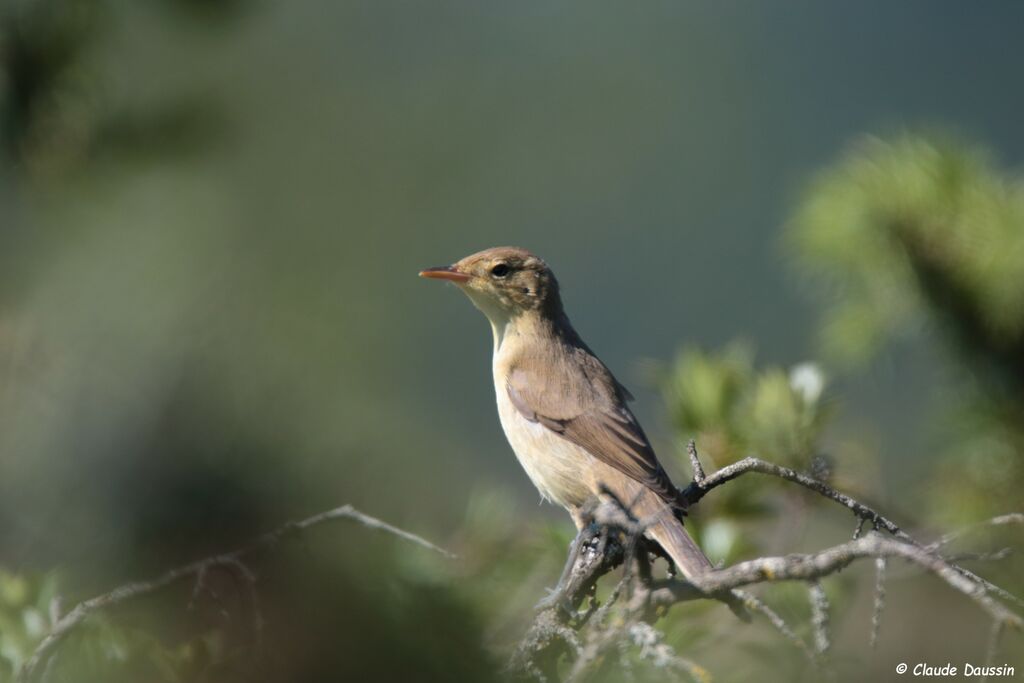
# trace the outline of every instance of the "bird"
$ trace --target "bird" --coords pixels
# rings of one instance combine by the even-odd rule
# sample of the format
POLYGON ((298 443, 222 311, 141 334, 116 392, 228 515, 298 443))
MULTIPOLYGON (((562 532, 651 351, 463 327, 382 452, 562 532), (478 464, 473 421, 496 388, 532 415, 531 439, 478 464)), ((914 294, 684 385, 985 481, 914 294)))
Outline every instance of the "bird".
POLYGON ((634 398, 576 332, 564 310, 558 281, 546 262, 529 251, 516 247, 495 247, 471 254, 451 265, 420 270, 419 276, 454 283, 489 320, 493 337, 492 370, 499 420, 515 455, 542 498, 566 508, 580 532, 586 524, 585 505, 607 493, 630 505, 630 512, 646 523, 645 535, 661 547, 686 579, 695 579, 714 566, 682 525, 687 505, 656 456, 652 445, 627 403, 634 398))

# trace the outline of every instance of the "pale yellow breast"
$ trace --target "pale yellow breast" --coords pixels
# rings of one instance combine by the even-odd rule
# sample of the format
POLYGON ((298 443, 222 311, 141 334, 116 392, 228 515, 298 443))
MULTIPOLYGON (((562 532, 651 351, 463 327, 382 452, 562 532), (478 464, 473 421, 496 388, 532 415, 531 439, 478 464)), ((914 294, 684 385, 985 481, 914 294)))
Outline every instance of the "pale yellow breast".
POLYGON ((505 380, 506 375, 496 354, 494 368, 494 377, 499 418, 506 437, 521 465, 543 498, 569 508, 577 507, 583 504, 591 494, 589 483, 592 466, 592 457, 584 450, 552 432, 541 424, 529 421, 513 405, 506 389, 505 380))

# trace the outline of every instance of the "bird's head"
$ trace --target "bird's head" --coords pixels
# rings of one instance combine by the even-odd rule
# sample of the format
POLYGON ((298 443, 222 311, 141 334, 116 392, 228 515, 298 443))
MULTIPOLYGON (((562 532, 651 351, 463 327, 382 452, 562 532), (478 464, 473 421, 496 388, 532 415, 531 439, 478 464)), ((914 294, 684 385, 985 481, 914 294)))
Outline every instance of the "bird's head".
POLYGON ((561 310, 561 305, 557 281, 550 269, 544 261, 527 250, 515 247, 496 247, 467 256, 450 266, 425 269, 419 273, 421 277, 446 280, 454 283, 467 294, 473 303, 495 324, 516 318, 520 314, 528 312, 538 312, 542 314, 554 314, 561 310))

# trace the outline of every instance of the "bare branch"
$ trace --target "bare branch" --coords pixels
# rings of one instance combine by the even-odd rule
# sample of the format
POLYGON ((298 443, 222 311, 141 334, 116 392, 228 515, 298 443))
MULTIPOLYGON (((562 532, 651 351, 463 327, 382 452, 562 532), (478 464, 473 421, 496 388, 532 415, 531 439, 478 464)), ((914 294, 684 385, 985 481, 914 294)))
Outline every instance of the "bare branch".
MULTIPOLYGON (((798 484, 848 508, 859 518, 854 534, 854 540, 860 538, 864 521, 870 521, 875 529, 884 529, 898 538, 927 552, 931 551, 904 532, 893 522, 866 505, 814 478, 787 468, 752 457, 747 457, 719 470, 709 477, 704 477, 700 482, 694 481, 681 494, 686 504, 693 505, 712 489, 751 471, 775 476, 798 484)), ((1024 608, 1024 600, 961 566, 951 563, 950 567, 966 578, 983 586, 985 590, 1024 608)), ((1011 513, 970 526, 968 530, 984 526, 1024 523, 1024 513, 1011 513)), ((938 548, 965 534, 965 530, 948 535, 937 542, 938 548)), ((697 457, 695 448, 692 457, 697 457)))
POLYGON ((630 625, 627 632, 628 636, 639 649, 640 658, 650 661, 656 668, 672 670, 686 673, 689 678, 698 683, 709 683, 711 679, 710 673, 706 669, 691 661, 679 656, 671 646, 664 642, 661 633, 645 622, 639 621, 630 625))
POLYGON ((991 667, 995 665, 999 649, 999 642, 1006 624, 997 620, 992 624, 986 651, 986 666, 991 667))
POLYGON ((960 566, 955 564, 949 564, 952 568, 966 578, 977 583, 982 586, 985 590, 998 596, 1005 601, 1012 603, 1020 607, 1024 607, 1024 600, 1013 594, 981 577, 975 573, 960 566))
POLYGON ((858 517, 857 521, 852 537, 853 540, 860 538, 863 532, 864 525, 866 520, 862 517, 858 517))
POLYGON ((825 655, 830 647, 830 639, 828 631, 829 625, 829 601, 820 581, 812 581, 809 587, 809 594, 811 605, 811 622, 814 634, 815 650, 820 655, 825 655))
POLYGON ((271 549, 285 539, 318 525, 341 520, 355 521, 367 527, 384 531, 452 558, 453 554, 418 536, 358 511, 350 505, 344 505, 295 522, 289 522, 259 537, 253 542, 234 551, 204 558, 170 570, 153 579, 128 583, 78 604, 54 623, 50 631, 40 642, 18 673, 18 683, 28 683, 34 679, 39 668, 50 659, 61 642, 91 615, 139 597, 153 593, 187 578, 191 578, 197 583, 193 590, 193 601, 205 588, 205 580, 211 570, 224 569, 241 578, 244 583, 252 614, 254 639, 258 644, 261 637, 263 622, 256 591, 256 576, 242 559, 271 549))
POLYGON ((807 643, 794 632, 782 618, 782 617, 759 598, 748 592, 737 589, 733 593, 741 598, 748 609, 763 614, 768 620, 783 636, 804 653, 812 664, 817 664, 817 655, 812 649, 808 647, 807 643))
POLYGON ((994 551, 982 552, 962 552, 942 555, 948 562, 976 561, 997 561, 1005 559, 1013 554, 1013 549, 1009 547, 1005 547, 994 551))
POLYGON ((693 481, 697 483, 698 485, 703 483, 705 479, 705 474, 697 452, 695 441, 692 438, 687 445, 687 453, 689 457, 693 474, 693 481))
POLYGON ((936 575, 953 588, 972 599, 995 619, 1013 627, 1021 627, 1021 618, 991 597, 984 586, 964 576, 939 556, 927 552, 913 545, 873 533, 854 541, 850 541, 815 553, 759 558, 707 573, 689 583, 679 581, 665 582, 651 595, 654 602, 667 605, 684 600, 690 600, 743 586, 761 583, 798 580, 814 581, 842 569, 858 559, 873 557, 901 557, 936 575))
POLYGON ((861 519, 869 521, 877 528, 882 528, 897 537, 907 541, 911 540, 897 525, 874 510, 851 497, 806 474, 753 457, 748 457, 722 468, 699 481, 695 481, 682 491, 682 497, 687 505, 693 505, 700 501, 709 491, 749 472, 756 472, 781 478, 797 484, 815 492, 848 508, 861 519))
POLYGON ((419 536, 359 511, 347 504, 312 516, 297 522, 287 523, 260 537, 248 546, 236 552, 235 554, 249 554, 275 545, 287 537, 325 523, 341 520, 353 520, 366 527, 386 532, 408 541, 439 553, 453 560, 456 555, 419 536))
MULTIPOLYGON (((568 680, 578 680, 609 652, 624 652, 631 633, 650 639, 655 621, 677 602, 733 595, 748 608, 761 613, 817 667, 830 647, 828 601, 819 581, 860 559, 873 558, 876 572, 874 604, 870 640, 875 646, 885 601, 885 576, 888 557, 900 557, 931 573, 978 604, 998 625, 989 648, 993 652, 1004 626, 1021 627, 1021 618, 996 598, 1019 604, 1020 599, 939 554, 939 549, 964 532, 949 534, 928 547, 918 542, 878 512, 810 476, 754 458, 747 458, 707 476, 703 471, 693 442, 688 447, 695 479, 681 495, 686 503, 695 504, 709 491, 748 472, 764 473, 794 482, 850 509, 858 518, 852 540, 814 553, 758 558, 684 580, 673 578, 658 580, 651 578, 647 554, 657 549, 643 542, 644 525, 619 500, 606 500, 588 512, 590 523, 575 541, 557 591, 541 605, 543 609, 511 659, 508 669, 541 680, 558 679, 558 659, 564 652, 575 656, 568 680), (739 589, 745 586, 782 581, 802 581, 810 584, 814 645, 813 649, 761 600, 739 589), (608 603, 597 608, 594 593, 599 578, 626 561, 626 568, 608 603), (570 643, 565 631, 580 632, 586 628, 585 636, 570 643), (585 596, 591 596, 591 606, 582 613, 576 611, 585 596), (624 606, 619 598, 622 592, 630 596, 624 606), (609 613, 618 602, 616 617, 609 613)), ((1024 515, 1006 515, 976 526, 1020 523, 1024 515)), ((1006 554, 1002 552, 971 555, 971 559, 995 559, 1006 554)), ((674 651, 666 650, 666 661, 676 661, 674 651)), ((642 642, 632 641, 644 653, 642 642)))
POLYGON ((869 642, 870 649, 876 649, 879 634, 882 614, 885 604, 885 578, 887 566, 887 561, 885 557, 875 557, 875 564, 876 574, 872 615, 869 642))
POLYGON ((943 535, 937 540, 927 546, 929 550, 938 550, 944 547, 970 533, 984 527, 1003 526, 1014 524, 1019 524, 1024 525, 1024 513, 1012 513, 999 516, 973 524, 943 535))

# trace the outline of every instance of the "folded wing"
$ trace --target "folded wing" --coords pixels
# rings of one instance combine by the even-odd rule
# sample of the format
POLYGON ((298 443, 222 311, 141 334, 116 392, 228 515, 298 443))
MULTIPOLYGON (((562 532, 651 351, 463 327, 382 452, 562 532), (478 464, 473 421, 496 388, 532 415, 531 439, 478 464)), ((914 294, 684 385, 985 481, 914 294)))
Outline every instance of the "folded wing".
POLYGON ((645 434, 626 404, 627 393, 597 358, 588 354, 583 362, 556 363, 559 372, 551 373, 552 363, 546 363, 547 373, 541 373, 537 366, 525 360, 516 364, 507 376, 506 387, 511 403, 529 421, 540 424, 558 435, 579 446, 598 459, 645 486, 674 507, 678 507, 679 493, 658 460, 645 434))

